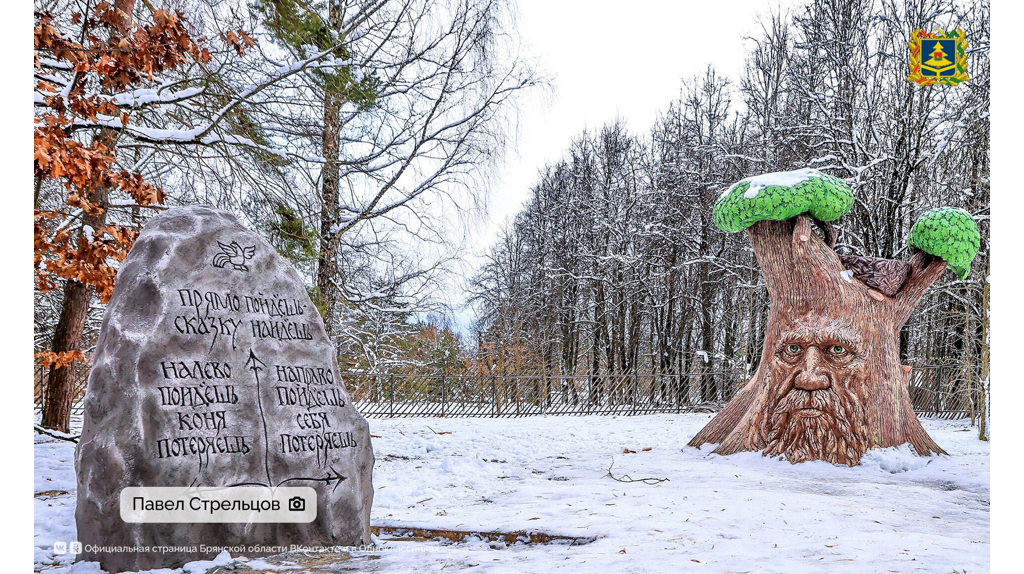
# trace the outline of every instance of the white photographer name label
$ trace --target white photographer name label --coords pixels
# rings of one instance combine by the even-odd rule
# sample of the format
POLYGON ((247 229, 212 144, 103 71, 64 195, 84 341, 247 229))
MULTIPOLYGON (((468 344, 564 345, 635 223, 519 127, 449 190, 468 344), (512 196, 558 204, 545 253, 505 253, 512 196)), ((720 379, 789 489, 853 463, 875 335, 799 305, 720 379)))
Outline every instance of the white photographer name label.
POLYGON ((312 487, 290 487, 236 486, 232 487, 127 487, 122 490, 120 496, 120 514, 122 521, 130 523, 309 523, 317 518, 317 493, 312 487))

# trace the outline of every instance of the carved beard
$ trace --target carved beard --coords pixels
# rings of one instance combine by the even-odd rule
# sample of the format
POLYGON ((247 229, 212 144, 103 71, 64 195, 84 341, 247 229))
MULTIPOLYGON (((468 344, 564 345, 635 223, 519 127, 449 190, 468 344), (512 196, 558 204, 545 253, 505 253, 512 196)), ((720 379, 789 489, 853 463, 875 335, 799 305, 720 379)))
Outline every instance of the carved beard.
MULTIPOLYGON (((856 465, 867 448, 868 441, 866 420, 863 407, 856 393, 849 390, 837 391, 834 379, 829 388, 811 391, 791 387, 783 396, 775 399, 775 408, 763 410, 756 424, 766 438, 765 455, 772 456, 783 455, 791 464, 812 460, 824 460, 832 464, 856 465), (801 416, 801 411, 808 408, 820 411, 819 416, 801 416)), ((772 395, 777 398, 780 389, 774 389, 772 395)))

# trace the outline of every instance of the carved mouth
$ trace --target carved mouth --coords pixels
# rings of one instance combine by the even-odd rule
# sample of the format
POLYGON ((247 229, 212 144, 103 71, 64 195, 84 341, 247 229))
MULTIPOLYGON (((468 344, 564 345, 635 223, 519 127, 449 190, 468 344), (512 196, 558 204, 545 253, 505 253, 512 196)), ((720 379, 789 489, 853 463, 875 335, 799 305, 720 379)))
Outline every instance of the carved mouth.
POLYGON ((824 412, 820 410, 812 408, 802 408, 797 410, 795 414, 802 418, 815 418, 824 415, 824 412))

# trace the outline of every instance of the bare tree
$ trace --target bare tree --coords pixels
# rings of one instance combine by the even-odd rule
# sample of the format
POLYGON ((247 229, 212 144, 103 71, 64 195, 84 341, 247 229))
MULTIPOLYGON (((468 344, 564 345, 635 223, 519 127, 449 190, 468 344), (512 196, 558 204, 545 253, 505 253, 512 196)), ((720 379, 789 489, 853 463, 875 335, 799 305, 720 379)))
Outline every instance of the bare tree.
MULTIPOLYGON (((423 278, 423 271, 440 269, 444 258, 425 260, 402 275, 392 275, 392 288, 381 290, 370 287, 387 269, 380 261, 399 244, 427 255, 424 244, 448 244, 451 238, 449 208, 468 210, 485 199, 487 168, 499 159, 510 134, 508 126, 518 93, 539 83, 538 75, 518 57, 513 33, 514 7, 501 1, 472 2, 467 0, 437 1, 414 0, 366 2, 352 0, 332 3, 264 2, 265 26, 276 39, 274 46, 297 59, 311 50, 332 49, 334 61, 343 63, 342 71, 326 75, 321 69, 307 71, 280 92, 278 101, 261 112, 261 124, 270 136, 316 161, 296 162, 287 167, 291 177, 303 187, 291 197, 281 198, 303 219, 315 222, 317 253, 314 294, 331 334, 340 334, 342 308, 356 309, 386 297, 395 297, 407 281, 423 278)), ((269 45, 263 48, 268 59, 277 57, 269 45)))
MULTIPOLYGON (((523 368, 541 372, 553 364, 565 374, 679 373, 758 372, 769 318, 769 294, 752 251, 742 238, 717 232, 710 224, 712 207, 724 188, 749 175, 811 167, 844 179, 853 189, 856 202, 850 214, 837 224, 837 254, 907 258, 905 239, 913 221, 928 209, 948 204, 972 212, 983 239, 975 270, 986 268, 988 253, 988 4, 890 0, 844 3, 810 0, 786 14, 770 14, 750 42, 747 63, 736 92, 712 68, 686 82, 646 137, 627 134, 613 124, 596 134, 584 134, 568 144, 563 160, 543 170, 525 207, 499 241, 475 282, 481 361, 515 344, 523 368), (968 34, 970 81, 953 89, 923 88, 907 81, 906 43, 913 28, 959 28, 968 34), (742 111, 731 104, 736 96, 744 101, 742 111)), ((960 284, 940 277, 900 333, 898 353, 901 364, 970 364, 946 391, 971 397, 969 403, 981 413, 987 333, 986 274, 977 271, 960 284)), ((726 400, 737 390, 715 375, 679 380, 678 401, 726 400)))

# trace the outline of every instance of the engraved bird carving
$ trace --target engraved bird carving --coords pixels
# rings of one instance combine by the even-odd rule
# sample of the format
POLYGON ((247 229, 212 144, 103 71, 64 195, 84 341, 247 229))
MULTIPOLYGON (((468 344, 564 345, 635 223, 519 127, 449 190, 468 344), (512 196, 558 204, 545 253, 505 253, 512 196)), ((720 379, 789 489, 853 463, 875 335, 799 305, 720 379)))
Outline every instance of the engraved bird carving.
POLYGON ((213 265, 218 268, 223 268, 226 264, 230 263, 234 269, 242 271, 249 271, 249 268, 244 263, 255 255, 255 246, 242 247, 234 240, 228 245, 218 241, 221 252, 215 255, 213 261, 213 265))

